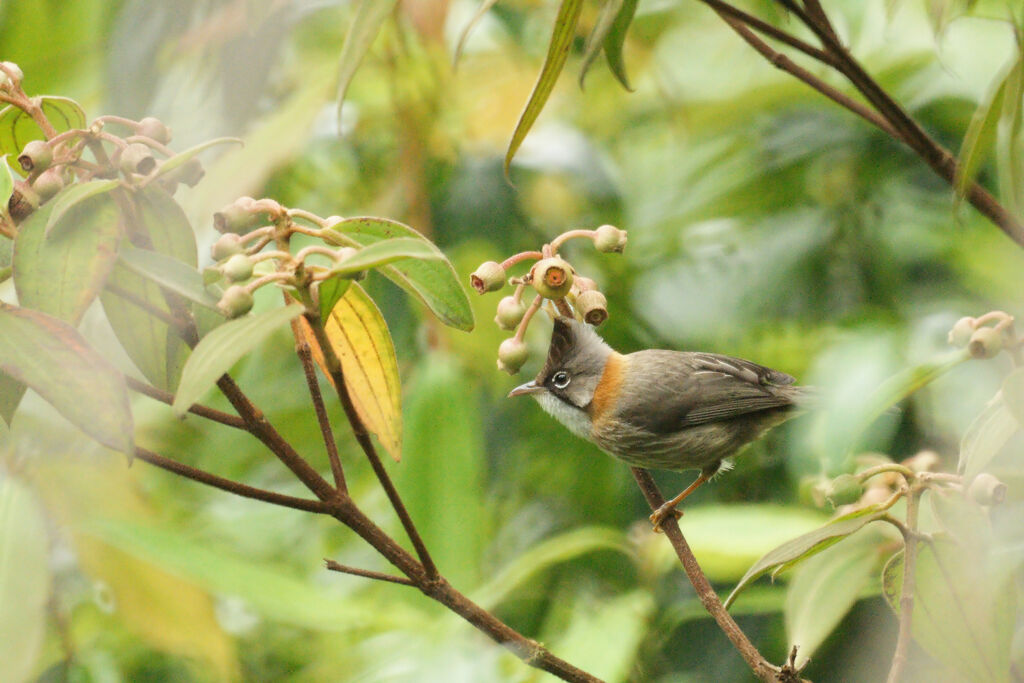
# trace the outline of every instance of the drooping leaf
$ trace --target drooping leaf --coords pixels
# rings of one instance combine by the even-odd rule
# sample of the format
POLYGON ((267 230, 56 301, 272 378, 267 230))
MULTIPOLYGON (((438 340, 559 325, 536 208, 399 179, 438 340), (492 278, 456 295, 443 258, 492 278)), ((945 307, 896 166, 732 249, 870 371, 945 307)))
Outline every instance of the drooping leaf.
POLYGON ((795 571, 788 587, 784 612, 788 644, 797 646, 800 662, 808 660, 850 610, 877 570, 881 536, 852 538, 836 544, 802 563, 795 571))
POLYGON ((133 452, 133 424, 127 389, 122 376, 109 362, 90 347, 74 328, 62 321, 37 311, 0 304, 0 371, 30 387, 74 425, 107 447, 129 455, 133 452))
POLYGON ((724 604, 728 607, 745 587, 764 574, 770 572, 775 576, 781 572, 796 565, 858 531, 867 524, 884 516, 887 509, 883 504, 872 504, 837 518, 817 529, 793 539, 779 546, 765 555, 749 569, 733 590, 724 604))
POLYGON ((119 261, 131 271, 152 281, 161 286, 209 309, 217 310, 218 299, 205 286, 202 273, 179 260, 147 249, 139 249, 126 244, 120 250, 119 261))
MULTIPOLYGON (((19 155, 28 141, 46 139, 45 134, 29 114, 13 105, 9 105, 0 110, 0 154, 19 155)), ((45 115, 58 133, 73 129, 83 129, 86 125, 86 115, 77 102, 68 98, 53 96, 44 96, 37 98, 45 115)), ((20 168, 14 168, 18 173, 24 175, 20 168)))
POLYGON ((958 156, 957 172, 954 181, 954 206, 958 206, 973 183, 982 163, 990 153, 996 140, 999 120, 1003 110, 1003 103, 1009 78, 1013 72, 1013 68, 1004 68, 997 77, 996 84, 991 90, 989 95, 981 102, 975 111, 965 133, 958 156))
POLYGON ((424 260, 408 259, 381 267, 379 271, 403 289, 417 297, 447 325, 466 331, 473 329, 474 318, 468 297, 451 264, 439 249, 417 231, 399 222, 373 217, 357 217, 344 220, 331 226, 336 235, 326 232, 326 238, 350 246, 368 246, 384 240, 399 238, 409 238, 418 239, 431 246, 439 258, 424 260))
POLYGON ((44 312, 76 325, 87 308, 103 287, 117 257, 117 247, 121 233, 118 208, 110 194, 94 197, 78 204, 65 214, 63 221, 68 227, 47 240, 45 231, 56 200, 42 206, 24 221, 15 240, 13 262, 15 288, 22 306, 44 312))
MULTIPOLYGON (((1000 683, 1010 680, 1010 652, 1016 614, 1016 592, 1011 575, 994 571, 989 559, 964 550, 959 544, 943 536, 917 545, 912 632, 915 640, 933 657, 968 681, 1000 683)), ((883 572, 883 592, 890 607, 899 615, 904 569, 905 552, 901 550, 890 559, 883 572)))
POLYGON ((30 490, 13 477, 8 475, 0 477, 0 603, 3 607, 3 617, 0 621, 0 681, 22 681, 31 680, 43 642, 48 617, 47 602, 50 590, 49 542, 46 519, 30 490))
POLYGON ((622 86, 628 91, 632 91, 626 70, 623 55, 623 48, 627 33, 636 11, 638 0, 623 0, 623 3, 616 16, 611 28, 604 41, 604 50, 609 67, 613 74, 622 86))
POLYGON ((7 154, 0 156, 0 206, 7 207, 13 192, 13 177, 11 173, 10 167, 7 162, 7 154))
MULTIPOLYGON (((77 183, 70 185, 60 192, 52 201, 53 205, 47 220, 44 233, 47 238, 52 236, 56 227, 71 209, 93 197, 110 192, 119 186, 119 182, 115 180, 92 180, 81 183, 77 183)), ((63 223, 69 229, 75 227, 75 223, 72 219, 63 223)))
POLYGON ((155 179, 167 174, 188 162, 202 152, 217 145, 226 144, 233 144, 244 145, 244 141, 238 138, 230 137, 221 137, 202 142, 167 159, 160 162, 156 171, 148 177, 150 182, 155 179))
POLYGON ((337 100, 337 116, 340 123, 343 102, 349 85, 355 73, 386 19, 394 10, 397 0, 362 0, 359 4, 343 45, 339 65, 337 100))
POLYGON ((606 0, 602 7, 597 20, 586 41, 580 69, 579 82, 581 88, 583 87, 586 75, 590 67, 604 46, 604 42, 623 4, 623 0, 606 0))
MULTIPOLYGON (((114 266, 101 297, 105 313, 119 341, 140 371, 156 387, 170 392, 176 387, 189 350, 180 336, 152 311, 159 311, 168 316, 174 317, 165 292, 151 279, 142 277, 119 261, 114 266)), ((190 268, 196 268, 197 254, 194 234, 186 216, 173 197, 157 185, 151 185, 130 195, 133 209, 127 217, 130 235, 138 246, 178 261, 190 268)))
MULTIPOLYGON (((396 461, 400 460, 402 450, 401 387, 394 347, 386 322, 374 302, 357 283, 353 282, 324 319, 324 328, 333 350, 341 363, 346 385, 360 418, 371 432, 376 435, 382 446, 396 461)), ((331 378, 319 346, 303 320, 300 329, 309 342, 315 359, 327 377, 331 378)))
POLYGON ((576 29, 583 4, 582 0, 562 0, 555 22, 554 28, 547 55, 536 84, 515 128, 504 159, 504 173, 508 175, 511 162, 520 146, 545 105, 564 66, 575 35, 576 29))
POLYGON ((8 426, 10 426, 14 415, 27 388, 24 384, 5 374, 0 373, 0 415, 8 426))
POLYGON ((292 304, 281 308, 276 308, 258 315, 247 316, 227 322, 206 335, 194 349, 185 364, 172 408, 175 414, 181 418, 235 363, 261 343, 264 339, 302 313, 304 307, 300 304, 292 304))
POLYGON ((382 266, 404 259, 437 260, 441 258, 436 249, 424 240, 412 238, 397 238, 378 242, 367 246, 351 256, 338 262, 332 266, 331 272, 343 277, 355 275, 361 271, 382 266))
POLYGON ((489 11, 496 4, 497 0, 481 0, 481 1, 476 11, 460 33, 453 55, 453 65, 457 65, 460 59, 466 43, 471 32, 480 21, 489 11))
POLYGON ((998 393, 974 420, 968 428, 961 443, 958 471, 969 481, 986 469, 989 463, 996 457, 1012 436, 1021 429, 1021 425, 1013 415, 1002 395, 998 393))
POLYGON ((1013 215, 1021 215, 1024 192, 1024 161, 1021 157, 1021 134, 1024 127, 1024 112, 1022 112, 1022 97, 1024 97, 1024 45, 1019 37, 1016 43, 1017 59, 1007 78, 1002 110, 999 121, 999 138, 995 147, 998 182, 1000 197, 1013 215))

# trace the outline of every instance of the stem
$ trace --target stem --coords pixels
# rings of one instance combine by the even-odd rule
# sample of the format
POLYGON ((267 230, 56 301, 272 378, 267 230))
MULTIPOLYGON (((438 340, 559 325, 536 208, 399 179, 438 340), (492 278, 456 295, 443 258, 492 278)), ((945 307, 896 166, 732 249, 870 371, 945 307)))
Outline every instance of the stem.
POLYGON ((919 501, 922 490, 912 485, 907 495, 906 518, 905 525, 908 533, 904 534, 904 562, 900 601, 899 630, 891 667, 887 679, 887 683, 896 683, 901 679, 906 662, 909 646, 912 636, 912 629, 918 536, 917 531, 919 501))
POLYGON ((329 570, 381 581, 390 582, 410 586, 416 586, 411 580, 405 577, 396 576, 349 566, 340 564, 332 560, 325 560, 327 570, 329 570))
MULTIPOLYGON (((330 464, 336 487, 339 491, 347 492, 347 486, 342 466, 322 395, 317 378, 309 344, 305 341, 296 343, 296 351, 302 364, 307 384, 330 464)), ((296 339, 300 338, 296 332, 296 339)))
MULTIPOLYGON (((784 672, 764 658, 724 607, 699 565, 682 533, 674 516, 670 514, 662 524, 662 528, 676 552, 688 577, 705 609, 715 620, 756 676, 763 681, 789 680, 794 675, 790 672, 784 672)), ((650 473, 643 468, 631 467, 632 472, 644 496, 653 511, 662 506, 665 501, 650 473)))
MULTIPOLYGON (((198 404, 193 404, 188 410, 192 413, 210 420, 238 429, 245 429, 246 425, 244 420, 240 417, 198 404)), ((126 375, 125 380, 128 388, 168 405, 173 405, 174 395, 169 392, 164 391, 126 375)))
POLYGON ((249 486, 170 459, 138 446, 135 449, 135 457, 165 470, 200 483, 232 493, 236 495, 302 511, 318 513, 325 513, 328 509, 322 501, 303 499, 249 486))
POLYGON ((559 235, 552 241, 550 245, 552 252, 557 253, 561 246, 570 239, 579 238, 588 238, 593 239, 596 233, 596 230, 584 229, 573 229, 559 235))
POLYGON ((516 264, 525 260, 538 260, 544 257, 540 251, 525 251, 511 256, 503 261, 500 265, 506 270, 516 264))

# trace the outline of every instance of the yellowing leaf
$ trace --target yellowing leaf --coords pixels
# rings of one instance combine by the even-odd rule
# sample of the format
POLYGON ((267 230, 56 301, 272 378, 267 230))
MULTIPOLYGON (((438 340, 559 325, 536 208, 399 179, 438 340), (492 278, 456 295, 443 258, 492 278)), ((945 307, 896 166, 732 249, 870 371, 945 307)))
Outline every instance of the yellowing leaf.
MULTIPOLYGON (((402 445, 401 412, 401 388, 395 351, 388 327, 375 303, 358 284, 353 282, 342 298, 338 300, 324 324, 331 346, 341 363, 346 385, 357 412, 369 431, 375 434, 383 447, 396 461, 400 460, 402 445)), ((330 375, 325 366, 322 354, 305 320, 299 319, 299 331, 309 342, 314 358, 330 380, 330 375)))

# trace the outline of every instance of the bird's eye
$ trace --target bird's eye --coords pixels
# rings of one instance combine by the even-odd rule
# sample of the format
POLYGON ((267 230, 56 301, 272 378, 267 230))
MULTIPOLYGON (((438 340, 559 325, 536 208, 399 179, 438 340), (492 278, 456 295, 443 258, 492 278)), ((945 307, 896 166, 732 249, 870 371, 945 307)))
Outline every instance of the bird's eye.
POLYGON ((569 385, 571 379, 569 373, 565 371, 559 371, 554 374, 551 381, 556 388, 563 389, 569 385))

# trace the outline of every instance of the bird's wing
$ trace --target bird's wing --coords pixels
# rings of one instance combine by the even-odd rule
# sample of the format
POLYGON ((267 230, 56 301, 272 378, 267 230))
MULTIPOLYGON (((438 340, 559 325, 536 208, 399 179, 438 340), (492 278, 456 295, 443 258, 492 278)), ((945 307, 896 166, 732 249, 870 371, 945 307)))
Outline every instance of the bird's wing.
POLYGON ((620 416, 636 425, 662 434, 692 426, 730 419, 745 414, 793 405, 795 392, 787 386, 795 382, 791 376, 744 360, 716 354, 661 351, 646 351, 631 355, 629 385, 622 388, 634 399, 630 408, 620 410, 620 416))

